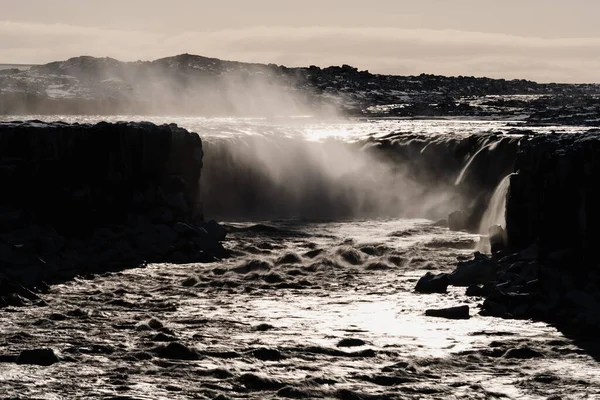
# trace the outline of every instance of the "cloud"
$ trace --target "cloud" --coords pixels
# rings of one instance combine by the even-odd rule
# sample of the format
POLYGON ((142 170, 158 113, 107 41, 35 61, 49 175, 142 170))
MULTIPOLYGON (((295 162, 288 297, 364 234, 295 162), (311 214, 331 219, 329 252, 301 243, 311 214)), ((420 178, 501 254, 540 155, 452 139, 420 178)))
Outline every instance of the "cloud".
POLYGON ((447 75, 470 75, 512 79, 517 78, 531 79, 543 82, 600 82, 600 38, 544 38, 452 30, 408 29, 368 27, 347 28, 335 27, 253 27, 234 30, 196 31, 173 34, 136 31, 114 30, 56 24, 37 24, 0 21, 0 61, 7 63, 42 63, 80 55, 109 56, 123 60, 152 59, 183 53, 190 53, 233 60, 284 64, 292 66, 349 64, 378 73, 407 74, 433 73, 447 75))

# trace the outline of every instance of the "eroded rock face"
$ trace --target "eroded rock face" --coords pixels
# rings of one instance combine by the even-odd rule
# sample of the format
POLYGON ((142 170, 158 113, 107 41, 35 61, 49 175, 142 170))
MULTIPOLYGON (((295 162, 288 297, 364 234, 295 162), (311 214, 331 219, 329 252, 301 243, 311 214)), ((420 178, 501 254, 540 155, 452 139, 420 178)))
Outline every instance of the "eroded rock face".
POLYGON ((509 245, 512 249, 521 250, 537 242, 540 250, 540 259, 551 261, 557 251, 566 250, 570 252, 570 260, 577 264, 595 264, 597 242, 600 238, 600 232, 597 228, 600 221, 598 179, 600 175, 600 134, 589 133, 584 135, 551 135, 536 137, 523 142, 515 164, 516 174, 511 177, 507 206, 507 232, 509 245))
MULTIPOLYGON (((577 335, 596 335, 600 330, 600 265, 595 249, 600 240, 598 203, 600 205, 600 134, 591 132, 584 135, 548 135, 523 139, 515 165, 515 174, 511 175, 506 210, 506 232, 495 226, 490 232, 493 251, 492 257, 476 253, 474 259, 458 263, 457 268, 449 276, 449 284, 455 286, 468 286, 466 295, 484 297, 481 315, 506 318, 535 319, 553 323, 562 330, 577 335), (509 247, 503 247, 506 240, 509 247)), ((426 275, 422 280, 430 279, 432 275, 426 275)), ((518 352, 510 357, 521 357, 518 352)))
POLYGON ((142 212, 159 214, 163 219, 184 219, 198 211, 198 183, 202 166, 202 143, 198 135, 173 125, 158 126, 148 123, 100 123, 95 125, 29 122, 0 123, 0 180, 4 193, 1 200, 0 215, 14 226, 26 220, 30 223, 49 224, 58 229, 83 229, 96 226, 100 223, 123 222, 130 214, 142 212), (171 215, 164 214, 166 206, 171 215))
POLYGON ((0 306, 39 301, 27 289, 35 289, 43 282, 69 279, 73 276, 143 265, 147 262, 203 262, 227 255, 218 242, 224 239, 225 230, 214 221, 204 222, 200 205, 199 183, 203 155, 202 142, 198 135, 171 124, 159 126, 150 123, 82 124, 29 122, 0 123, 0 184, 3 194, 0 199, 0 306))

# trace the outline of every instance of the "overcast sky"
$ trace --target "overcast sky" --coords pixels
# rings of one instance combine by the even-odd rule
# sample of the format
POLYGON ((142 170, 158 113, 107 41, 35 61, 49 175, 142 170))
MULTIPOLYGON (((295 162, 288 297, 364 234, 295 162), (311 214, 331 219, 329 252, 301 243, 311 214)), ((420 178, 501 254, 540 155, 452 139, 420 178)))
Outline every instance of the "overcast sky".
POLYGON ((600 0, 311 0, 294 1, 286 0, 0 0, 0 63, 43 63, 81 55, 108 56, 127 61, 146 60, 186 53, 233 60, 283 64, 291 66, 348 64, 377 73, 408 74, 432 73, 447 75, 469 75, 567 82, 600 82, 600 0))

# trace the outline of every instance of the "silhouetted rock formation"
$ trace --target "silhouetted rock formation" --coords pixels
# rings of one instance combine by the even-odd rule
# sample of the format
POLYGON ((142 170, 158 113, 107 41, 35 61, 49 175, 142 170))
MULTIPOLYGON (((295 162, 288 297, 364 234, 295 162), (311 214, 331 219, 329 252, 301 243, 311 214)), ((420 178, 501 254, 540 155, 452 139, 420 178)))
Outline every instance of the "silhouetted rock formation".
POLYGON ((209 260, 226 255, 218 241, 223 239, 223 230, 215 222, 203 223, 200 207, 199 181, 202 164, 202 142, 198 136, 174 125, 157 126, 149 123, 128 123, 85 125, 31 121, 0 123, 0 184, 4 191, 0 204, 0 296, 7 295, 0 304, 18 304, 26 300, 37 301, 36 294, 27 289, 43 289, 43 281, 68 279, 74 276, 129 266, 138 266, 147 261, 187 262, 209 260))
MULTIPOLYGON (((597 255, 597 244, 600 238, 598 205, 600 201, 599 179, 600 175, 600 136, 596 132, 583 135, 547 135, 523 139, 515 164, 515 172, 511 177, 506 209, 508 249, 502 249, 489 256, 477 253, 473 260, 459 263, 458 267, 450 276, 450 284, 457 286, 469 286, 466 295, 485 297, 480 314, 508 318, 532 318, 553 323, 560 329, 575 336, 595 338, 600 330, 600 266, 597 255)), ((592 352, 598 352, 598 343, 586 343, 592 352)))
POLYGON ((515 163, 515 173, 511 178, 507 206, 507 230, 510 248, 520 250, 537 242, 542 260, 552 259, 559 253, 564 253, 565 258, 580 265, 597 264, 596 248, 600 238, 598 226, 600 222, 600 193, 598 180, 600 176, 600 134, 590 133, 583 135, 542 136, 523 141, 515 163))

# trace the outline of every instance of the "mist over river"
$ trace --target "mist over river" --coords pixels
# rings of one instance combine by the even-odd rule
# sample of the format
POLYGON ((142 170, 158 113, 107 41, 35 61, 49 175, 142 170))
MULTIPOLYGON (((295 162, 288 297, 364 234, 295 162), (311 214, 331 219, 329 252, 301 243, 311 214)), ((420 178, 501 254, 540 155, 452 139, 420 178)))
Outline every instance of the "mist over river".
POLYGON ((397 119, 231 118, 112 116, 25 115, 0 117, 0 121, 32 120, 83 123, 134 121, 175 124, 199 134, 203 142, 204 162, 200 184, 205 219, 216 219, 229 230, 224 245, 235 257, 205 264, 160 264, 78 279, 51 287, 44 307, 10 308, 0 311, 0 349, 10 354, 33 346, 55 349, 63 361, 46 368, 0 362, 0 398, 219 399, 333 398, 341 399, 600 399, 600 369, 596 361, 553 327, 537 322, 478 316, 479 297, 465 297, 463 288, 450 287, 447 294, 415 294, 415 283, 427 272, 451 272, 458 261, 472 258, 488 228, 482 225, 477 234, 450 230, 445 220, 452 211, 470 207, 501 224, 502 202, 491 195, 506 192, 502 183, 509 172, 503 164, 524 136, 556 132, 583 134, 590 128, 574 126, 525 126, 513 121, 465 119, 408 120, 397 119), (471 319, 451 320, 425 316, 425 310, 469 304, 471 319), (534 357, 519 356, 521 348, 530 348, 534 357))

